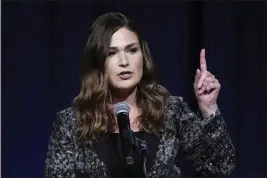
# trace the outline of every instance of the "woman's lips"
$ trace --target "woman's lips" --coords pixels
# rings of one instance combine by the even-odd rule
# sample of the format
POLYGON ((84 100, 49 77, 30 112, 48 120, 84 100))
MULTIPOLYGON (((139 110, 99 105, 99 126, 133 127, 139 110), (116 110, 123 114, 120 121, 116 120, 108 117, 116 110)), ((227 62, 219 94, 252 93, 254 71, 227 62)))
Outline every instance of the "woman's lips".
POLYGON ((130 77, 131 79, 132 73, 130 72, 125 72, 127 73, 122 73, 118 75, 120 79, 125 80, 129 79, 130 77))

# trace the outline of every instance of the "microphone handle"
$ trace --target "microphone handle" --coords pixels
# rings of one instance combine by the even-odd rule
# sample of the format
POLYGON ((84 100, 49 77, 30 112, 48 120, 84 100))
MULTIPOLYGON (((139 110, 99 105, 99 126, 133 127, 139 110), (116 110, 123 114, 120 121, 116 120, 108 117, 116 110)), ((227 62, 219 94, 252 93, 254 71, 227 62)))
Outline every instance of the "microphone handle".
POLYGON ((132 131, 130 127, 129 116, 127 113, 120 113, 117 117, 119 129, 120 134, 120 138, 122 150, 124 157, 125 165, 129 165, 134 164, 134 157, 133 159, 135 143, 132 131))

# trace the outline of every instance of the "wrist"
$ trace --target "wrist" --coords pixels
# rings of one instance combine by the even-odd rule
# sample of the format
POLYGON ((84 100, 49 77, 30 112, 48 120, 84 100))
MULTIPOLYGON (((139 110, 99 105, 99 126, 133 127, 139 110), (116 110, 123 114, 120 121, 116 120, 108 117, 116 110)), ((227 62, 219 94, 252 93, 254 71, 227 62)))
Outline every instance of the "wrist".
POLYGON ((217 104, 211 105, 206 106, 208 105, 201 105, 200 103, 199 108, 203 118, 207 118, 212 115, 215 115, 216 113, 217 108, 218 110, 218 106, 217 104))

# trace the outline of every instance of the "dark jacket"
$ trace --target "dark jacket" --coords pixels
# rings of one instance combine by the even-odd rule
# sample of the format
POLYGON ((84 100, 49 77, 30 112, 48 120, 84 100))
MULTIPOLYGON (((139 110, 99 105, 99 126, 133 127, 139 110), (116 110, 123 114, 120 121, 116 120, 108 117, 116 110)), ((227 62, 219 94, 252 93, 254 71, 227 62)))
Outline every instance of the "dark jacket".
MULTIPOLYGON (((176 157, 178 152, 183 152, 189 159, 193 160, 196 171, 208 176, 215 176, 228 175, 234 170, 236 162, 235 157, 235 150, 227 130, 225 122, 218 108, 216 114, 204 119, 198 116, 190 110, 188 106, 181 97, 172 96, 170 102, 166 104, 165 119, 165 123, 166 127, 171 128, 175 132, 166 132, 161 134, 157 152, 153 167, 148 170, 148 177, 181 177, 181 171, 179 166, 175 164, 176 157)), ((57 118, 53 125, 51 136, 49 143, 47 157, 45 163, 45 177, 66 177, 70 178, 83 176, 84 177, 109 177, 107 166, 104 160, 101 160, 94 150, 88 147, 82 148, 77 145, 75 139, 76 132, 78 125, 72 106, 57 113, 57 118)))

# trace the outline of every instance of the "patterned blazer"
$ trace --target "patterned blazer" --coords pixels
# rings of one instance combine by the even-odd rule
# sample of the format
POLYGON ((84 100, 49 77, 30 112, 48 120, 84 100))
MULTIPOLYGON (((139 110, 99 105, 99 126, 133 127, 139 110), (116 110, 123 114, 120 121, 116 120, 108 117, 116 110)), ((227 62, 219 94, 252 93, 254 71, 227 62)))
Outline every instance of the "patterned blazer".
MULTIPOLYGON (((235 154, 235 150, 227 130, 226 124, 218 108, 216 114, 203 119, 190 110, 187 104, 183 101, 182 97, 172 96, 170 102, 166 103, 165 116, 165 124, 167 128, 172 128, 175 132, 167 132, 160 134, 160 143, 158 146, 156 155, 153 166, 148 171, 148 177, 164 177, 168 178, 173 177, 181 178, 181 171, 175 161, 178 152, 183 152, 191 160, 193 160, 196 171, 208 176, 223 176, 228 175, 234 170, 236 162, 235 154)), ((76 144, 75 137, 78 125, 73 108, 70 107, 57 113, 57 118, 53 124, 52 131, 48 147, 47 157, 45 163, 45 177, 62 177, 66 178, 83 177, 97 177, 105 178, 110 177, 107 168, 106 160, 102 160, 93 148, 80 147, 76 144)), ((98 149, 107 149, 102 147, 98 149)))

